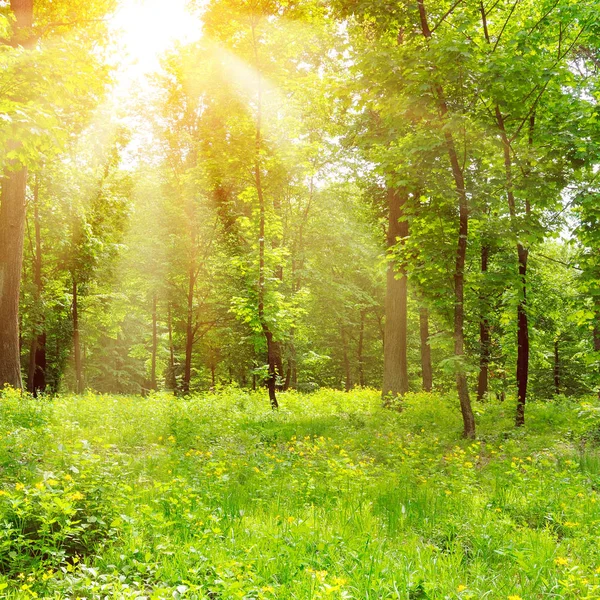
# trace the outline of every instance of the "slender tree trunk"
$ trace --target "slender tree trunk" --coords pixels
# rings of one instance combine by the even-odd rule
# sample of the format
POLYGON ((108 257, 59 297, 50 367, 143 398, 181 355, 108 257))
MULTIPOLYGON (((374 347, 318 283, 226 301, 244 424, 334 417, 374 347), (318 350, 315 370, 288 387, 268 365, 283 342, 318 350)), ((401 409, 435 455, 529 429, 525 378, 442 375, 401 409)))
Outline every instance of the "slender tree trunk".
POLYGON ((349 357, 345 327, 342 325, 340 328, 341 337, 343 352, 343 360, 345 379, 345 391, 348 392, 352 389, 352 379, 350 362, 349 357))
POLYGON ((554 390, 556 395, 560 395, 560 383, 561 385, 560 376, 560 363, 559 344, 559 340, 555 338, 554 343, 554 367, 553 371, 554 379, 554 390))
MULTIPOLYGON (((482 401, 487 393, 489 386, 489 368, 491 348, 491 336, 489 320, 487 316, 487 307, 485 304, 485 296, 481 293, 480 298, 481 311, 480 318, 480 358, 478 382, 477 393, 477 400, 482 401)), ((489 247, 483 244, 481 250, 481 271, 484 276, 488 269, 489 251, 489 247)))
MULTIPOLYGON (((465 437, 471 438, 475 437, 475 422, 469 396, 466 371, 464 367, 464 270, 467 248, 469 215, 468 204, 463 172, 459 161, 453 134, 446 126, 444 132, 445 141, 459 203, 459 227, 454 279, 455 300, 454 321, 454 351, 457 361, 456 385, 462 413, 465 437)), ((439 83, 435 83, 433 87, 442 119, 447 119, 448 110, 443 89, 439 83)), ((424 0, 417 0, 423 36, 429 41, 432 34, 428 24, 424 0)))
POLYGON ((171 303, 169 301, 168 305, 167 326, 168 330, 169 352, 169 371, 167 377, 167 385, 171 390, 175 390, 177 386, 175 372, 175 352, 173 342, 172 317, 171 307, 171 303))
MULTIPOLYGON (((517 406, 515 422, 516 426, 524 426, 525 418, 525 408, 528 383, 529 361, 529 334, 527 308, 527 278, 528 250, 517 240, 517 251, 520 288, 520 295, 517 310, 517 402, 517 406)), ((504 118, 498 106, 496 106, 495 111, 497 124, 500 132, 503 146, 507 198, 511 220, 514 229, 516 229, 516 204, 513 186, 512 163, 510 143, 505 128, 504 118)))
POLYGON ((157 296, 155 292, 153 296, 152 319, 152 343, 151 366, 150 389, 155 390, 157 389, 157 380, 156 376, 157 364, 158 337, 157 324, 157 296))
POLYGON ((84 389, 83 369, 81 351, 80 329, 79 320, 78 286, 77 280, 73 276, 72 283, 72 312, 73 334, 74 364, 75 362, 76 392, 79 394, 83 393, 84 389))
POLYGON ((358 347, 357 357, 358 363, 358 374, 359 384, 362 388, 365 386, 364 365, 364 336, 366 313, 366 309, 362 309, 360 312, 360 325, 358 347))
POLYGON ((432 392, 433 382, 433 378, 431 358, 431 350, 429 342, 429 312, 426 306, 422 306, 420 309, 420 349, 421 359, 422 383, 423 391, 428 392, 432 392))
POLYGON ((271 407, 276 410, 279 406, 276 395, 277 373, 277 352, 273 335, 265 316, 264 300, 265 296, 265 240, 266 210, 262 182, 262 162, 261 158, 262 146, 262 78, 259 65, 257 41, 255 37, 255 26, 253 22, 252 32, 257 80, 257 104, 255 138, 255 158, 254 171, 255 183, 259 204, 259 270, 258 293, 258 316, 266 343, 268 367, 267 385, 271 407))
MULTIPOLYGON (((403 395, 409 391, 407 355, 407 277, 403 268, 398 268, 393 259, 389 259, 387 270, 386 294, 385 303, 384 358, 384 367, 382 391, 384 405, 388 405, 391 398, 403 395)), ((397 243, 398 238, 402 239, 408 236, 408 223, 405 219, 404 210, 407 200, 407 190, 397 190, 389 188, 387 192, 388 212, 388 222, 387 243, 388 251, 397 243)))
POLYGON ((211 387, 214 389, 216 386, 216 366, 214 362, 211 362, 210 366, 211 376, 211 387))
MULTIPOLYGON (((22 387, 20 354, 19 302, 23 252, 27 177, 27 166, 17 159, 6 161, 1 181, 0 202, 0 390, 6 383, 18 389, 22 387)), ((32 46, 27 31, 31 26, 33 21, 33 0, 10 0, 10 7, 15 17, 10 45, 32 46)), ((19 142, 12 140, 7 143, 7 150, 17 151, 21 146, 19 142)))
POLYGON ((41 331, 44 321, 43 315, 41 315, 41 300, 43 291, 42 270, 42 260, 41 231, 39 209, 39 178, 36 176, 33 198, 35 241, 35 248, 33 264, 34 278, 34 290, 35 320, 30 349, 28 375, 28 391, 37 396, 38 392, 44 392, 46 387, 46 333, 41 331))
POLYGON ((193 348, 193 339, 194 335, 193 326, 193 304, 195 285, 195 275, 193 267, 190 266, 188 282, 187 307, 186 332, 185 358, 184 373, 182 384, 182 390, 184 394, 189 393, 190 389, 193 348))
MULTIPOLYGON (((515 420, 515 426, 522 426, 525 422, 525 407, 527 394, 529 367, 529 334, 527 308, 527 274, 528 250, 517 240, 518 267, 520 282, 520 297, 517 309, 517 371, 516 375, 517 383, 517 406, 515 420)), ((516 235, 516 205, 513 184, 511 148, 506 130, 504 117, 498 105, 495 105, 495 112, 496 123, 502 139, 507 199, 511 221, 516 235)), ((480 8, 486 41, 490 43, 487 25, 487 20, 484 6, 481 1, 480 8)), ((533 131, 535 120, 534 112, 530 118, 529 145, 533 145, 533 131)), ((526 203, 526 212, 528 217, 530 212, 529 203, 526 203)))
MULTIPOLYGON (((594 352, 600 354, 600 300, 596 300, 595 307, 595 315, 593 331, 593 342, 594 352)), ((598 392, 598 397, 600 400, 600 386, 599 384, 598 392)), ((599 375, 599 382, 600 384, 600 372, 599 375)))

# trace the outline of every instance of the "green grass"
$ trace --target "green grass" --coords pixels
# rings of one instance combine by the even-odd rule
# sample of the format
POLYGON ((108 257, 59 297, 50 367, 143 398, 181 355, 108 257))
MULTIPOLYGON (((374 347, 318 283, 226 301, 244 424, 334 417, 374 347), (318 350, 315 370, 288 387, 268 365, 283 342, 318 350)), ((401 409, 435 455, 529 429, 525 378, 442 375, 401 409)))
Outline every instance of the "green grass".
POLYGON ((407 397, 402 413, 381 409, 378 392, 361 389, 348 394, 324 389, 311 395, 281 394, 282 410, 272 413, 264 395, 233 389, 183 400, 160 394, 147 398, 85 395, 35 401, 7 391, 0 401, 0 596, 8 598, 145 598, 410 599, 600 598, 600 451, 600 414, 595 406, 568 401, 530 404, 526 428, 513 429, 513 403, 477 405, 479 436, 476 442, 460 439, 460 412, 453 398, 418 393, 407 397))

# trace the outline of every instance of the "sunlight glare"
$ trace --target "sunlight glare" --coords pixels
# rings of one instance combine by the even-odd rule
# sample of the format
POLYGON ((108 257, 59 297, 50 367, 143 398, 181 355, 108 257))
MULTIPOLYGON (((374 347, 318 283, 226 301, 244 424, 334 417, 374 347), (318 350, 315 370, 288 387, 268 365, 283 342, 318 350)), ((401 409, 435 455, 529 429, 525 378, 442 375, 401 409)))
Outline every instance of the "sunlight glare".
POLYGON ((120 56, 120 65, 118 77, 118 87, 128 87, 144 75, 158 70, 161 55, 176 42, 189 43, 201 37, 201 22, 186 9, 187 0, 122 0, 113 18, 113 29, 116 35, 120 56))

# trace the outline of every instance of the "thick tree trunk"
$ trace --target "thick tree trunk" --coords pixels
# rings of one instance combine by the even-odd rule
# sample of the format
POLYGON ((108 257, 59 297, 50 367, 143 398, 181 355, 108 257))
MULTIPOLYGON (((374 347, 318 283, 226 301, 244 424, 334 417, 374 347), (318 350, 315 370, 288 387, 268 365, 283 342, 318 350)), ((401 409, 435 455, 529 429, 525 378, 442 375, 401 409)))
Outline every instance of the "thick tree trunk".
MULTIPOLYGON (((485 298, 483 294, 480 297, 481 310, 479 327, 480 333, 480 352, 479 371, 477 393, 477 400, 482 401, 487 393, 489 386, 489 369, 491 346, 491 336, 489 320, 487 316, 487 308, 485 304, 485 298)), ((481 249, 481 271, 484 276, 488 269, 489 252, 489 248, 484 244, 481 249)))
POLYGON ((155 390, 157 389, 157 380, 156 376, 157 362, 158 338, 157 323, 157 296, 155 292, 153 296, 152 319, 152 343, 151 366, 150 389, 155 390))
MULTIPOLYGON (((23 252, 27 175, 27 167, 18 160, 8 160, 5 166, 1 181, 0 202, 0 390, 6 383, 18 389, 22 387, 20 355, 19 301, 23 252)), ((27 47, 31 45, 30 37, 28 31, 33 21, 33 0, 10 0, 10 7, 15 17, 10 44, 14 46, 20 45, 27 47)), ((16 141, 8 141, 7 150, 18 150, 21 144, 16 141)))
POLYGON ((185 359, 184 372, 182 384, 182 390, 184 394, 189 393, 190 389, 193 348, 193 339, 194 335, 193 326, 193 304, 195 285, 195 273, 193 267, 190 266, 188 282, 187 307, 186 330, 185 359))
POLYGON ((429 312, 426 306, 422 306, 420 309, 420 352, 421 358, 422 386, 424 392, 432 392, 433 382, 433 378, 431 358, 431 350, 429 342, 429 312))
MULTIPOLYGON (((409 389, 407 355, 407 278, 404 269, 397 267, 393 259, 389 259, 387 270, 385 309, 384 350, 384 367, 382 391, 384 405, 388 404, 393 397, 404 395, 409 389)), ((387 192, 388 216, 387 247, 389 251, 399 240, 408 236, 408 223, 405 218, 404 211, 408 196, 405 190, 397 190, 389 188, 387 192)))
POLYGON ((33 260, 34 286, 35 320, 30 348, 28 374, 28 391, 35 396, 40 392, 44 393, 46 386, 46 333, 42 330, 44 319, 40 314, 41 310, 41 300, 43 291, 42 270, 42 260, 41 231, 39 211, 39 178, 36 176, 33 198, 35 241, 35 248, 33 260))
POLYGON ((27 170, 14 163, 5 169, 1 184, 0 207, 0 388, 6 384, 18 388, 22 388, 20 357, 19 304, 24 235, 26 183, 27 177, 27 170))
POLYGON ((78 283, 73 276, 72 285, 72 313, 73 335, 73 342, 76 384, 76 392, 79 394, 83 393, 84 389, 83 369, 81 351, 79 316, 78 287, 78 283))

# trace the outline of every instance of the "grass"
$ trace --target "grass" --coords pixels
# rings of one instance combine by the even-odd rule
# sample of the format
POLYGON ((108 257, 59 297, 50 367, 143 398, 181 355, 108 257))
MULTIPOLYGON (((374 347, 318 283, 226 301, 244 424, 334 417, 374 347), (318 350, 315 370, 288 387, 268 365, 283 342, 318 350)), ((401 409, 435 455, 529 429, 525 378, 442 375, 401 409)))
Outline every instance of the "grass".
POLYGON ((56 598, 337 599, 469 599, 600 598, 600 451, 600 415, 596 406, 567 400, 529 405, 527 427, 515 431, 512 425, 514 407, 510 402, 477 404, 479 439, 475 442, 460 439, 460 413, 453 398, 429 394, 409 395, 402 412, 381 409, 377 391, 359 390, 348 393, 324 390, 308 395, 282 393, 280 412, 272 413, 263 395, 231 389, 183 400, 160 394, 146 398, 85 395, 35 401, 6 390, 0 404, 0 596, 7 598, 56 598))

